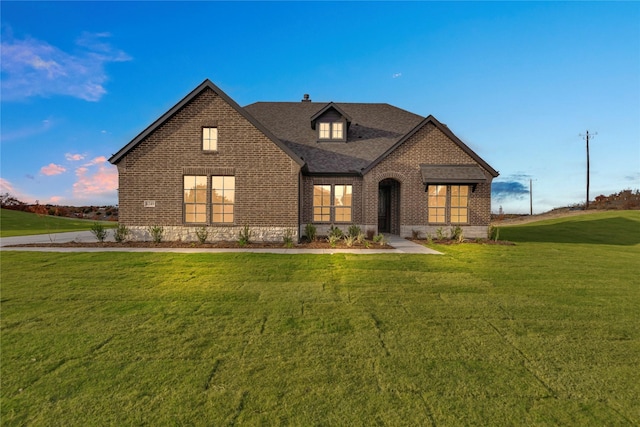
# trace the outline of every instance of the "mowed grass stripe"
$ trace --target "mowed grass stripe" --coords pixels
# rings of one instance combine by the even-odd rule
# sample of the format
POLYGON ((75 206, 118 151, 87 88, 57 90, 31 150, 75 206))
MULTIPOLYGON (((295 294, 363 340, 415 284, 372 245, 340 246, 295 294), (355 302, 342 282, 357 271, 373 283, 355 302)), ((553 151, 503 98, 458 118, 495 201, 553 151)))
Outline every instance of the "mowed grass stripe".
MULTIPOLYGON (((251 424, 334 425, 632 425, 640 423, 640 359, 640 292, 636 270, 640 245, 605 243, 527 242, 527 233, 537 234, 530 225, 513 246, 466 245, 437 247, 445 256, 392 255, 144 254, 75 254, 2 252, 2 425, 124 425, 139 424, 236 425, 251 424)), ((636 213, 620 213, 638 225, 636 213)), ((609 234, 628 232, 613 228, 609 234)))

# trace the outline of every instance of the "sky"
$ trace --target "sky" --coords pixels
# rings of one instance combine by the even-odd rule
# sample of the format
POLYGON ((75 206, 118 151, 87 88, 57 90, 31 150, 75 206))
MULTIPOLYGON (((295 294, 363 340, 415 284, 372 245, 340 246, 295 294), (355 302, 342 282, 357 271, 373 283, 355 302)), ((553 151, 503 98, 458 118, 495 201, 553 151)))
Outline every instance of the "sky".
POLYGON ((8 192, 28 203, 71 205, 117 205, 117 170, 107 160, 208 77, 241 106, 260 101, 299 101, 306 92, 316 101, 388 103, 423 116, 433 115, 501 174, 493 183, 492 212, 537 213, 584 202, 586 197, 586 132, 595 135, 590 140, 590 198, 640 187, 640 2, 80 2, 16 2, 0 1, 1 70, 0 89, 0 193, 8 192))

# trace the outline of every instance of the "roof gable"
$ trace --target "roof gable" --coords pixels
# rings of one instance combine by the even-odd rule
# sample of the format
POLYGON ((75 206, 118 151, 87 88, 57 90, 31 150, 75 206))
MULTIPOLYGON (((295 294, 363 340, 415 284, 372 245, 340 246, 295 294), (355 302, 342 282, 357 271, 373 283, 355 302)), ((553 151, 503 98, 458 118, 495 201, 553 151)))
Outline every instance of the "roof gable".
POLYGON ((231 98, 207 78, 198 86, 158 119, 155 121, 109 159, 109 163, 116 164, 128 153, 158 128, 174 116, 184 107, 205 90, 210 89, 223 99, 229 105, 234 109, 267 137, 297 163, 301 166, 304 166, 304 161, 265 127, 231 98))
POLYGON ((401 138, 392 146, 375 160, 372 162, 362 171, 363 175, 370 171, 374 167, 390 154, 414 135, 425 126, 430 123, 432 124, 442 132, 483 168, 494 177, 496 177, 500 174, 488 164, 470 148, 465 144, 446 126, 439 122, 436 118, 430 115, 421 122, 401 138))
POLYGON ((332 110, 334 111, 345 119, 347 123, 347 127, 349 126, 352 120, 350 116, 343 111, 339 106, 332 102, 330 102, 324 107, 316 113, 310 118, 312 130, 316 128, 316 122, 330 111, 332 110))

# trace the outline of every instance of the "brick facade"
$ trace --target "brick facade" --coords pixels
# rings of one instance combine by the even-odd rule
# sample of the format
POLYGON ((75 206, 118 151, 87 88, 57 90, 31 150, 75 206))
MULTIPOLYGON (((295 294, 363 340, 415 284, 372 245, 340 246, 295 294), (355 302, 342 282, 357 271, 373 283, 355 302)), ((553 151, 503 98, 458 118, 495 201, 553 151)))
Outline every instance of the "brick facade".
MULTIPOLYGON (((140 228, 151 225, 172 226, 187 226, 183 220, 183 175, 234 175, 236 180, 234 224, 219 228, 247 225, 251 227, 290 228, 297 231, 300 166, 234 108, 212 90, 207 88, 135 146, 118 162, 120 222, 130 227, 140 228), (218 127, 218 152, 203 152, 202 147, 202 127, 218 127), (155 201, 155 207, 144 207, 144 201, 155 201)), ((211 220, 211 208, 209 202, 207 213, 209 225, 211 220)))
MULTIPOLYGON (((399 219, 394 231, 404 237, 411 237, 413 229, 419 232, 423 238, 427 234, 435 235, 437 228, 444 227, 448 233, 451 224, 429 224, 427 213, 427 196, 420 172, 420 164, 477 164, 475 160, 433 124, 429 123, 417 132, 374 167, 364 176, 363 183, 364 218, 362 227, 366 229, 377 228, 378 189, 380 181, 391 178, 398 182, 400 187, 399 214, 399 219)), ((476 188, 469 196, 469 224, 460 224, 466 237, 485 237, 490 220, 491 200, 491 174, 486 170, 487 183, 478 183, 476 188)))

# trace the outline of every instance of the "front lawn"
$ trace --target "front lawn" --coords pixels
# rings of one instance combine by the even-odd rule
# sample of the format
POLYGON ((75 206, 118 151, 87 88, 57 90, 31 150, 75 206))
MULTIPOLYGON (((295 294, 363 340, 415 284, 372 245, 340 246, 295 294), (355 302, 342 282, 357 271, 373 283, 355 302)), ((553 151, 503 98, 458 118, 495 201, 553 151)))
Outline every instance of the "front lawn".
MULTIPOLYGON (((43 215, 6 209, 0 209, 0 237, 6 237, 45 234, 90 230, 95 221, 43 215)), ((98 221, 108 228, 116 227, 117 223, 109 221, 98 221)))
POLYGON ((1 251, 1 417, 3 425, 205 425, 637 425, 640 421, 640 289, 637 268, 640 257, 640 213, 581 217, 581 230, 609 221, 607 237, 575 237, 574 225, 564 222, 502 228, 500 237, 516 241, 516 246, 467 244, 437 247, 445 256, 388 254, 366 255, 335 254, 331 255, 96 253, 69 254, 1 251), (554 235, 543 239, 540 232, 554 235))

